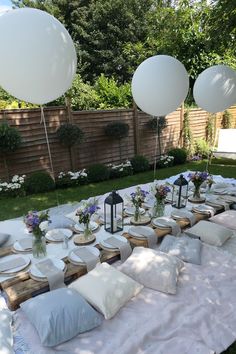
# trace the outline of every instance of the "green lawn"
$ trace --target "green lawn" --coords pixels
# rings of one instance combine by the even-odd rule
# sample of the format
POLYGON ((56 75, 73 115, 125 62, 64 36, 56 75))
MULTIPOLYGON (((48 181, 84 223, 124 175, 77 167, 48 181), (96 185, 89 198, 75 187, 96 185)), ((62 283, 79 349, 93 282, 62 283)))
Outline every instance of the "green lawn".
MULTIPOLYGON (((103 194, 114 189, 118 190, 130 186, 153 181, 153 171, 147 171, 147 172, 136 174, 135 175, 106 181, 99 183, 65 189, 60 189, 56 191, 22 197, 16 198, 5 198, 0 200, 0 220, 3 220, 22 216, 27 213, 28 210, 41 210, 66 203, 79 201, 82 199, 87 199, 88 197, 103 194)), ((156 170, 156 179, 163 179, 187 170, 195 170, 204 171, 206 167, 206 161, 202 161, 198 162, 193 162, 182 165, 156 170)), ((210 173, 215 174, 219 174, 225 177, 236 177, 236 166, 228 166, 224 167, 216 165, 210 167, 210 173)))
MULTIPOLYGON (((40 210, 49 208, 60 204, 64 204, 70 202, 80 201, 82 199, 87 199, 88 197, 103 194, 114 189, 120 189, 135 185, 153 181, 153 171, 146 172, 122 178, 84 186, 79 186, 75 188, 62 189, 48 193, 34 195, 30 196, 0 200, 0 220, 3 220, 21 216, 25 214, 29 210, 40 210)), ((157 170, 156 179, 163 179, 182 172, 188 170, 204 171, 206 168, 206 161, 201 161, 199 162, 193 162, 169 168, 157 170)), ((227 164, 227 166, 222 166, 222 160, 218 161, 214 160, 214 163, 220 163, 220 165, 210 165, 209 172, 216 175, 221 175, 224 177, 231 177, 236 178, 236 165, 227 164)), ((236 341, 232 346, 225 351, 224 354, 236 354, 236 341)))

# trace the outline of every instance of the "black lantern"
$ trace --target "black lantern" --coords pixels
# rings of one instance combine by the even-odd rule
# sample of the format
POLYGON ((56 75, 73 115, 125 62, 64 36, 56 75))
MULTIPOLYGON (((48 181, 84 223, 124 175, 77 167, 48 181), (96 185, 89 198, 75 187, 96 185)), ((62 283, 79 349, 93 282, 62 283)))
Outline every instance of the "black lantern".
POLYGON ((185 177, 181 174, 179 178, 173 183, 172 202, 172 207, 178 208, 178 209, 186 207, 188 195, 188 181, 184 178, 185 177))
POLYGON ((124 205, 123 200, 119 194, 115 191, 111 191, 113 192, 105 199, 104 204, 104 229, 108 232, 112 233, 112 234, 123 230, 123 209, 124 205))

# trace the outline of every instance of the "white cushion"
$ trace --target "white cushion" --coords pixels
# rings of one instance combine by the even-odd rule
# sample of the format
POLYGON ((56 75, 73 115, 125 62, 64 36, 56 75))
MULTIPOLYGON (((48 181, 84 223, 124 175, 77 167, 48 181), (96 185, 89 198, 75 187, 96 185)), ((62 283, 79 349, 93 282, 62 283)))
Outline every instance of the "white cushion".
POLYGON ((1 309, 3 310, 0 310, 0 353, 5 354, 12 354, 14 353, 13 348, 13 337, 11 325, 12 321, 12 316, 9 310, 5 309, 1 309))
POLYGON ((97 267, 68 286, 79 292, 83 297, 99 311, 103 314, 106 319, 112 318, 125 303, 140 292, 143 286, 106 263, 98 264, 97 267))
POLYGON ((185 264, 182 261, 175 257, 164 253, 160 251, 155 251, 155 250, 142 247, 135 247, 132 254, 118 269, 123 272, 129 276, 142 284, 147 287, 152 289, 171 294, 175 294, 177 290, 177 283, 179 272, 185 264))
POLYGON ((160 246, 159 250, 175 256, 186 262, 195 264, 200 265, 201 263, 201 248, 202 244, 200 240, 198 239, 193 239, 187 236, 177 237, 170 235, 166 235, 168 236, 165 236, 160 246))
POLYGON ((220 225, 215 224, 208 221, 200 220, 197 224, 190 228, 184 231, 189 235, 195 237, 199 237, 202 241, 211 245, 218 246, 222 246, 226 240, 227 240, 233 235, 233 231, 227 228, 220 225))

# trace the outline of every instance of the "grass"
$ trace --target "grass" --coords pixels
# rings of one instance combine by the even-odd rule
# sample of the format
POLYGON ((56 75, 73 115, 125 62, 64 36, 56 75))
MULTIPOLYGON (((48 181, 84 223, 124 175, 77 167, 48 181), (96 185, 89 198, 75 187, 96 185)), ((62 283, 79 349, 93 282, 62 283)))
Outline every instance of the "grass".
MULTIPOLYGON (((41 210, 63 204, 77 202, 82 199, 86 199, 89 197, 103 194, 114 189, 119 190, 130 186, 149 182, 153 181, 153 171, 151 170, 146 172, 137 174, 130 176, 87 185, 70 188, 44 193, 15 198, 5 198, 0 200, 0 220, 4 220, 22 216, 26 214, 28 210, 41 210)), ((164 179, 187 170, 195 170, 204 171, 206 168, 206 161, 196 161, 198 162, 193 162, 182 165, 157 170, 156 175, 156 179, 164 179)), ((210 173, 215 174, 219 174, 225 177, 236 177, 236 166, 228 166, 224 167, 216 165, 212 165, 210 168, 210 173)))
MULTIPOLYGON (((82 199, 86 199, 89 197, 106 193, 114 189, 119 190, 130 186, 149 182, 153 181, 153 171, 146 171, 148 172, 140 173, 135 175, 107 181, 99 183, 59 190, 47 193, 40 194, 16 198, 5 198, 0 201, 0 220, 3 220, 22 216, 27 213, 28 210, 42 210, 61 204, 77 202, 82 199)), ((187 170, 204 171, 206 168, 206 161, 196 161, 198 162, 193 162, 182 165, 157 170, 156 175, 156 179, 163 179, 178 174, 187 170)), ((214 159, 214 165, 210 165, 209 172, 212 174, 235 178, 236 176, 236 162, 233 164, 227 162, 227 166, 222 167, 222 159, 214 159)), ((236 354, 236 341, 223 353, 226 354, 236 354)))

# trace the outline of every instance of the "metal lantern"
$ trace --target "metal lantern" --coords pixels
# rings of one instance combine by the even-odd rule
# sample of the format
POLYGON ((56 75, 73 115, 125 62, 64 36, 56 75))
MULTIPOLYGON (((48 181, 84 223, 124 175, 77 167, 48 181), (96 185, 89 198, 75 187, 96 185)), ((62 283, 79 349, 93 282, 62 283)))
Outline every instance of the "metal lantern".
POLYGON ((186 207, 188 196, 188 181, 184 178, 185 177, 181 174, 179 178, 173 183, 172 202, 172 207, 178 208, 178 209, 186 207))
POLYGON ((113 192, 105 199, 104 204, 104 228, 107 232, 112 233, 112 234, 123 230, 123 210, 124 204, 123 200, 119 194, 115 191, 111 191, 113 192))

